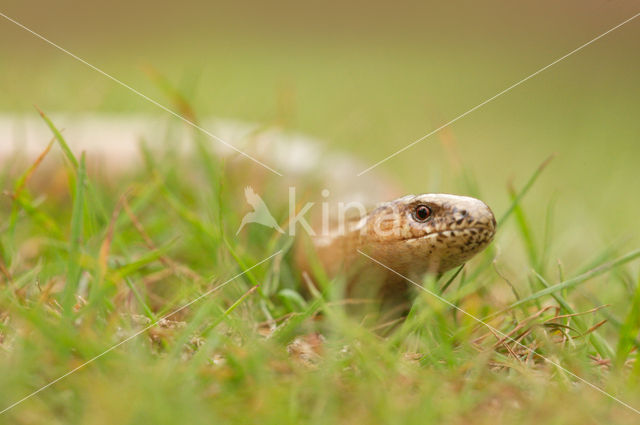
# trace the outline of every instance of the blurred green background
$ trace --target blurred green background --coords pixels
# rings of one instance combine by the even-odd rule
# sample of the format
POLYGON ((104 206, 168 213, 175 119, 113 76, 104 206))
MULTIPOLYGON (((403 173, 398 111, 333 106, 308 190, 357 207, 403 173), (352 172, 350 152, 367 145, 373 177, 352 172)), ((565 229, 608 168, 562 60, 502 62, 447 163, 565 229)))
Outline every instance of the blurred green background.
MULTIPOLYGON (((25 1, 3 0, 0 11, 166 106, 171 103, 147 72, 151 68, 180 89, 200 117, 212 116, 279 125, 325 140, 331 150, 351 152, 369 166, 373 164, 639 12, 638 1, 438 2, 223 2, 188 1, 169 3, 145 0, 134 2, 25 1)), ((556 156, 522 203, 532 227, 532 237, 551 261, 559 260, 573 273, 613 246, 621 253, 640 247, 638 220, 640 185, 640 22, 638 18, 375 169, 398 181, 409 192, 477 193, 499 215, 509 206, 508 186, 520 187, 548 156, 556 156)), ((165 121, 171 118, 155 106, 0 17, 0 114, 35 114, 34 103, 48 113, 67 112, 150 113, 165 121)), ((498 261, 505 274, 521 287, 530 276, 521 234, 503 231, 495 243, 498 259, 516 257, 520 262, 498 261)), ((103 402, 127 405, 126 393, 141 394, 164 406, 166 400, 145 389, 146 381, 134 373, 123 393, 118 386, 98 385, 88 394, 100 411, 103 402)), ((610 288, 598 282, 579 287, 579 297, 591 290, 601 302, 612 302, 614 315, 629 310, 629 292, 620 285, 610 288)), ((276 379, 272 387, 256 385, 256 402, 282 392, 282 399, 291 397, 276 379)), ((169 393, 191 379, 169 371, 157 378, 169 393)), ((248 352, 253 366, 245 375, 264 373, 262 351, 248 352)), ((25 423, 35 423, 40 418, 24 409, 25 423)), ((606 407, 604 397, 590 392, 592 399, 606 407)), ((38 367, 39 361, 23 356, 23 363, 38 367)), ((538 388, 542 399, 547 390, 545 377, 538 388)), ((629 392, 622 397, 634 403, 638 393, 629 392)), ((376 388, 382 401, 387 399, 386 388, 376 388)), ((175 392, 177 399, 191 394, 187 389, 175 392)), ((562 399, 557 400, 560 414, 565 414, 562 399)), ((53 356, 51 362, 69 370, 53 356)), ((454 412, 459 399, 450 398, 454 412)), ((365 380, 361 394, 370 392, 365 380)), ((171 235, 178 231, 158 226, 171 235)), ((281 423, 275 409, 273 423, 281 423)), ((588 309, 599 304, 588 299, 588 309)), ((543 402, 540 411, 550 411, 543 402)), ((467 377, 466 365, 459 370, 467 377)), ((86 386, 94 384, 90 374, 86 386)))
MULTIPOLYGON (((546 1, 513 4, 505 2, 348 2, 175 2, 30 2, 4 1, 1 11, 147 95, 169 104, 144 70, 151 67, 182 89, 199 114, 269 123, 276 122, 326 140, 331 145, 352 151, 370 165, 637 13, 636 1, 546 1)), ((526 204, 533 217, 542 217, 550 199, 557 199, 556 231, 560 235, 569 232, 566 243, 580 255, 589 253, 591 244, 608 244, 630 236, 636 241, 640 147, 639 23, 631 22, 452 125, 445 136, 453 140, 462 165, 473 172, 486 201, 498 211, 507 205, 504 188, 512 178, 517 184, 551 153, 557 156, 526 204)), ((33 103, 48 111, 158 112, 159 118, 167 116, 152 105, 4 19, 0 21, 0 107, 2 111, 34 114, 33 103)), ((380 167, 412 192, 460 190, 455 183, 459 172, 441 143, 442 135, 435 135, 380 167)))

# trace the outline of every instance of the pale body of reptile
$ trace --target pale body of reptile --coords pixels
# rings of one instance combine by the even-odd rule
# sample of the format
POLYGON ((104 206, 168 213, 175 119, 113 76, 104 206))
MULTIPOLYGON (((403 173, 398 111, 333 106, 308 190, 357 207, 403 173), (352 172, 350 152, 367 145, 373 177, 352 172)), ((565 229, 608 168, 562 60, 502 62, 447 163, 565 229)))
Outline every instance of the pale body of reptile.
MULTIPOLYGON (((464 263, 487 246, 495 233, 495 220, 491 211, 483 202, 473 198, 442 194, 429 194, 404 196, 388 202, 399 191, 387 179, 370 172, 366 177, 353 178, 364 165, 349 156, 323 151, 323 143, 303 135, 284 131, 274 127, 262 128, 254 124, 215 119, 207 122, 205 126, 243 150, 274 166, 285 174, 285 178, 277 177, 290 186, 313 177, 320 186, 330 190, 334 201, 356 202, 378 206, 349 224, 346 229, 312 238, 317 257, 330 275, 346 272, 361 282, 377 280, 387 285, 403 280, 396 273, 413 278, 428 272, 440 273, 464 263), (397 273, 392 272, 364 257, 363 252, 397 273), (424 206, 429 215, 422 217, 417 211, 424 206)), ((144 139, 150 147, 162 140, 162 131, 157 118, 142 116, 79 115, 54 117, 54 121, 66 127, 65 136, 75 152, 86 151, 90 163, 101 163, 108 172, 136 166, 139 151, 136 141, 144 139)), ((17 148, 34 159, 47 144, 51 134, 39 117, 0 116, 0 160, 17 148)), ((184 125, 173 125, 172 145, 183 152, 190 147, 192 134, 184 125)), ((231 162, 241 160, 250 166, 254 165, 222 145, 212 141, 211 147, 231 162)), ((253 182, 264 180, 259 173, 270 174, 256 166, 253 182)), ((307 268, 307 260, 302 256, 300 268, 307 268)), ((158 144, 160 150, 167 145, 158 144)))

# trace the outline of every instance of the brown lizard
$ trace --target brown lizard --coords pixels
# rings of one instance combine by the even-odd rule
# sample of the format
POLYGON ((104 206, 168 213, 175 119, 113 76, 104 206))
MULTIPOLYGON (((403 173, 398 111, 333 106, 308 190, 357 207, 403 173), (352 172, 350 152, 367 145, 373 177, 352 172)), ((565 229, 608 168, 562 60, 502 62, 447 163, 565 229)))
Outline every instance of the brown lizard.
MULTIPOLYGON (((409 285, 402 276, 414 279, 419 278, 426 273, 442 273, 464 263, 483 250, 492 241, 496 228, 496 222, 492 211, 484 202, 471 197, 443 194, 422 194, 405 196, 382 204, 361 218, 350 222, 344 229, 311 238, 317 259, 329 276, 335 276, 343 272, 348 278, 348 291, 350 296, 382 290, 385 295, 404 292, 409 285)), ((310 271, 305 255, 298 255, 302 270, 310 271)))

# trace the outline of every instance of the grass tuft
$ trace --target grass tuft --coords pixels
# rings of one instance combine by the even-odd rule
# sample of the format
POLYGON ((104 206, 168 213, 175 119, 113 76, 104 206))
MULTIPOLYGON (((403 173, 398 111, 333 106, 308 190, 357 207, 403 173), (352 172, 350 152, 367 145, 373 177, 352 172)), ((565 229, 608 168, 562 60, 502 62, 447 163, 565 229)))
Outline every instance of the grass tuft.
MULTIPOLYGON (((176 156, 171 149, 143 150, 144 166, 106 181, 92 175, 84 154, 77 159, 49 118, 40 112, 65 155, 65 164, 44 163, 52 144, 24 172, 8 176, 11 203, 0 204, 0 212, 9 219, 0 232, 0 367, 0 397, 6 407, 94 357, 93 362, 1 415, 6 423, 31 423, 45 416, 53 423, 240 423, 260 421, 266 423, 495 423, 496 418, 521 424, 534 423, 573 404, 583 406, 574 416, 561 416, 561 423, 582 423, 600 419, 635 424, 636 414, 545 361, 545 357, 633 405, 640 397, 638 350, 640 295, 638 273, 631 263, 640 257, 640 249, 615 258, 617 247, 594 253, 595 261, 578 261, 591 267, 562 266, 559 279, 550 263, 576 258, 535 225, 537 216, 527 208, 528 195, 551 158, 538 167, 520 190, 500 194, 507 204, 494 245, 474 261, 437 279, 428 276, 422 284, 460 308, 488 322, 510 338, 505 338, 425 293, 416 293, 408 316, 375 322, 350 315, 353 307, 373 300, 344 299, 342 277, 330 278, 310 259, 315 286, 296 269, 293 239, 257 226, 234 236, 241 218, 242 193, 247 175, 262 176, 248 165, 222 161, 202 145, 191 158, 176 156), (37 177, 66 169, 69 187, 55 189, 37 177), (282 254, 254 267, 263 259, 280 250, 282 254), (102 356, 98 355, 123 341, 128 342, 102 356), (505 226, 509 216, 515 215, 515 227, 505 226), (205 294, 209 295, 183 309, 179 308, 205 294), (218 291, 212 289, 238 275, 218 291)), ((480 190, 470 171, 460 184, 480 190)), ((273 211, 288 211, 273 195, 273 211)), ((264 187, 278 187, 265 176, 264 187)), ((177 97, 179 92, 168 86, 164 88, 177 97)))

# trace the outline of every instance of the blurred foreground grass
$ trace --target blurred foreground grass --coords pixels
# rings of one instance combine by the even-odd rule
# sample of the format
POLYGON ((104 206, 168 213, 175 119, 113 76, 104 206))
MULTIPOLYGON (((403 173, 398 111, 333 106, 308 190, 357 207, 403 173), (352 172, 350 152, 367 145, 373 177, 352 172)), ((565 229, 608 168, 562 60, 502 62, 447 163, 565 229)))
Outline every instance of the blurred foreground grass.
MULTIPOLYGON (((495 212, 502 223, 495 244, 458 274, 448 273, 439 281, 428 278, 422 283, 439 294, 445 281, 454 278, 442 296, 523 344, 506 340, 429 295, 416 291, 415 303, 407 319, 389 332, 347 316, 338 284, 329 284, 325 293, 307 299, 291 258, 289 238, 254 225, 236 239, 244 177, 209 152, 198 136, 198 154, 184 158, 162 151, 144 151, 144 167, 105 179, 87 169, 84 158, 68 150, 59 132, 41 159, 16 176, 5 172, 0 177, 4 191, 0 240, 1 317, 0 398, 4 408, 95 357, 94 361, 1 415, 0 423, 111 423, 479 423, 637 423, 637 414, 527 350, 524 345, 633 406, 640 406, 640 367, 636 361, 640 320, 640 288, 637 269, 628 266, 640 253, 611 246, 596 249, 576 267, 567 267, 549 255, 555 242, 531 229, 530 216, 521 204, 544 171, 542 166, 518 187, 503 195, 510 207, 495 212), (213 292, 175 314, 165 316, 209 291, 213 292), (500 255, 500 250, 521 251, 522 255, 500 255), (105 355, 100 354, 122 341, 127 341, 105 355), (527 263, 527 271, 518 266, 518 258, 527 263), (283 253, 261 262, 281 249, 283 253)), ((479 186, 467 171, 458 191, 479 186)))

